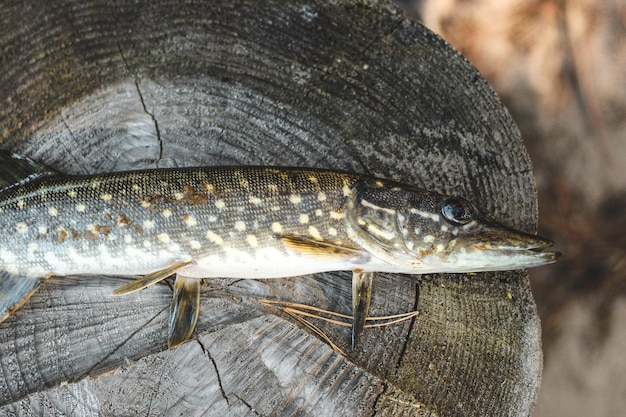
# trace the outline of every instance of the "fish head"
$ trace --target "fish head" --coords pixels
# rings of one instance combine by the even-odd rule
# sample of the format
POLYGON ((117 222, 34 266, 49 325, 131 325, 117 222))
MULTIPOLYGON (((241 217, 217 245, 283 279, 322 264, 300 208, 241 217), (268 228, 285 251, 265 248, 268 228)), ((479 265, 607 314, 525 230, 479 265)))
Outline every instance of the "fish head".
POLYGON ((504 226, 488 218, 472 202, 460 197, 451 197, 423 190, 394 185, 390 186, 364 186, 354 194, 346 219, 359 243, 373 255, 395 266, 398 272, 416 273, 497 271, 529 268, 555 262, 560 256, 559 252, 544 251, 554 243, 544 238, 504 226))

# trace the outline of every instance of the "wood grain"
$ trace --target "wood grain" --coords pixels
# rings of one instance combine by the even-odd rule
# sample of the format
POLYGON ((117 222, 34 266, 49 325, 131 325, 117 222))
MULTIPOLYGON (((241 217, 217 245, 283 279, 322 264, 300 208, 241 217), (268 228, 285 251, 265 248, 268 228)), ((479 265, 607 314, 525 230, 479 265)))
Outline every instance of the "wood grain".
MULTIPOLYGON (((263 1, 117 2, 68 0, 44 6, 36 2, 2 5, 0 33, 0 136, 3 145, 67 173, 90 173, 147 167, 240 164, 285 165, 336 168, 377 175, 472 199, 501 222, 530 231, 535 227, 537 208, 530 162, 514 123, 489 86, 466 60, 421 25, 410 21, 387 2, 327 1, 263 1)), ((172 288, 160 284, 128 297, 109 297, 122 278, 76 277, 49 280, 22 309, 0 326, 0 415, 309 415, 530 416, 539 384, 541 364, 539 323, 527 278, 524 272, 419 276, 380 274, 375 280, 371 315, 421 310, 414 321, 365 332, 358 349, 343 358, 296 321, 258 303, 262 297, 307 303, 341 312, 350 312, 350 273, 338 272, 277 280, 206 280, 202 286, 202 314, 194 340, 176 349, 166 349, 166 315, 172 288)), ((321 323, 319 327, 348 352, 349 330, 321 323)))

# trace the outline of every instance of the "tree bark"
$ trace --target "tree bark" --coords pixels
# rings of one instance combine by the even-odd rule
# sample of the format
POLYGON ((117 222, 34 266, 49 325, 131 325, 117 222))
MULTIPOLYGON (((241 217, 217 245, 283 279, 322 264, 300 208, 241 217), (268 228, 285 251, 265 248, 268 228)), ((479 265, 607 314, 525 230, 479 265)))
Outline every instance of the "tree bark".
MULTIPOLYGON (((149 167, 246 164, 304 166, 347 170, 380 176, 471 199, 504 224, 531 231, 536 227, 537 209, 531 164, 516 127, 492 90, 470 64, 441 39, 384 1, 260 1, 121 2, 64 0, 49 5, 30 0, 18 5, 5 1, 0 10, 0 138, 2 145, 66 173, 92 173, 149 167)), ((258 303, 261 297, 315 305, 335 311, 350 312, 350 273, 343 272, 276 280, 204 280, 202 290, 201 317, 193 340, 175 349, 166 349, 167 312, 172 289, 162 284, 123 298, 108 296, 123 280, 109 277, 70 277, 47 280, 30 301, 0 326, 0 414, 15 415, 306 415, 529 416, 536 398, 542 363, 539 323, 525 272, 415 276, 376 274, 370 315, 394 314, 418 308, 421 314, 412 321, 364 332, 356 350, 349 351, 350 330, 320 322, 321 329, 350 354, 344 358, 298 322, 258 303)))

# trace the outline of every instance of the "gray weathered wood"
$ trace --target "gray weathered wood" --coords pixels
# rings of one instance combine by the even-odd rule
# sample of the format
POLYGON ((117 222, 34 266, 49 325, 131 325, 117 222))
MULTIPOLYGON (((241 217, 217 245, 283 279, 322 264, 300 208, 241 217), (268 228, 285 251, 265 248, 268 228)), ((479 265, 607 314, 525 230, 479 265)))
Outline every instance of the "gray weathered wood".
MULTIPOLYGON (((494 94, 471 65, 427 29, 409 20, 386 2, 333 1, 275 1, 119 2, 66 0, 45 7, 34 1, 16 5, 5 1, 0 10, 0 136, 3 145, 68 173, 88 173, 168 165, 271 164, 336 168, 368 173, 470 198, 505 223, 528 230, 534 229, 537 212, 530 162, 513 122, 494 94)), ((176 349, 166 349, 166 313, 172 288, 161 284, 125 298, 107 295, 121 283, 121 278, 77 277, 49 280, 22 309, 0 325, 0 414, 30 415, 348 415, 529 416, 535 400, 541 369, 539 324, 526 276, 523 272, 423 276, 379 275, 375 281, 371 314, 378 315, 420 309, 421 315, 408 323, 364 332, 358 349, 343 358, 296 322, 258 304, 259 298, 274 298, 312 304, 337 311, 350 312, 350 273, 341 272, 277 280, 206 280, 203 284, 202 314, 194 340, 176 349)), ((343 348, 348 350, 349 329, 319 324, 343 348)))

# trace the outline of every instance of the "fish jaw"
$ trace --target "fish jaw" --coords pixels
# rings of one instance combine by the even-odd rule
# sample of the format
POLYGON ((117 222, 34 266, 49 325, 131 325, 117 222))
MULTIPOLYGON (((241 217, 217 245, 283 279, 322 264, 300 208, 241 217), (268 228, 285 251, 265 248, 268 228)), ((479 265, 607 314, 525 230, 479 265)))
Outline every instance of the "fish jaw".
POLYGON ((449 248, 424 256, 424 265, 439 272, 476 272, 514 270, 525 269, 554 263, 560 258, 561 254, 555 251, 545 251, 549 247, 553 246, 553 242, 542 237, 515 230, 483 219, 482 225, 472 234, 457 237, 453 248, 449 248))

